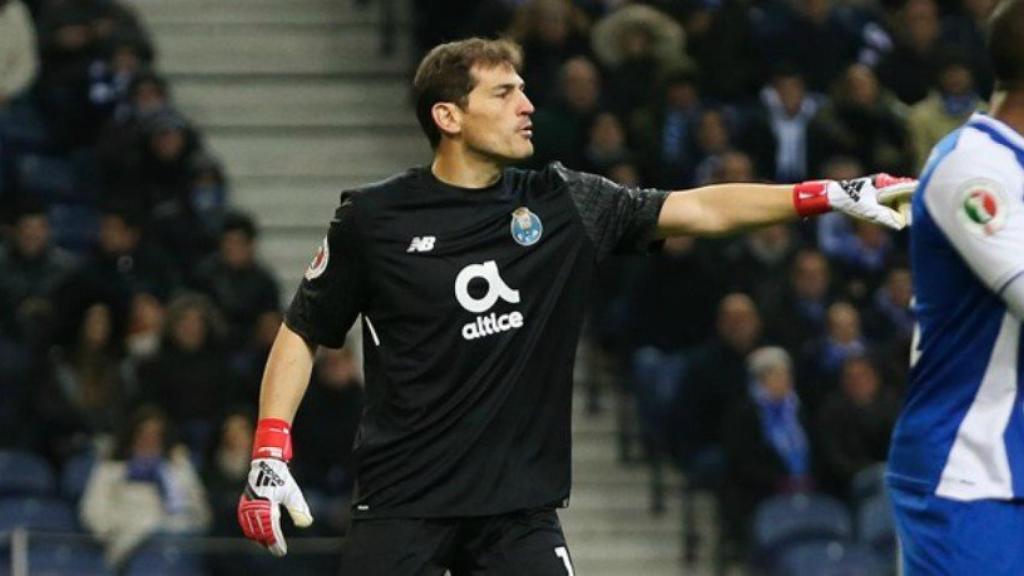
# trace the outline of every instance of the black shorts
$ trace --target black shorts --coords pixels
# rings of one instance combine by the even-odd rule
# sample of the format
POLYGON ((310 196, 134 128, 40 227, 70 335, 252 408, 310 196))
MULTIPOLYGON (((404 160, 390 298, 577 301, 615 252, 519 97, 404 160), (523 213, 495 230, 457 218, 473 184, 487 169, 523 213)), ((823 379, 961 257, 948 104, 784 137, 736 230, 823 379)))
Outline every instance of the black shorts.
POLYGON ((552 508, 541 508, 500 515, 472 518, 409 519, 354 519, 342 550, 341 576, 442 576, 449 570, 452 576, 575 576, 556 511, 552 508))

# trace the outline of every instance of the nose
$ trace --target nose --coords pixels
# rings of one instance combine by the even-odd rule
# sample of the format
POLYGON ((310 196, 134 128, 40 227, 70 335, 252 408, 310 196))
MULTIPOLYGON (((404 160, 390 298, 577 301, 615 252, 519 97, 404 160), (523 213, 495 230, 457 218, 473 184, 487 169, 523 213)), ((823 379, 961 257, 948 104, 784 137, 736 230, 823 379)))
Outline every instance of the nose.
POLYGON ((530 115, 535 112, 535 108, 528 96, 526 96, 525 92, 521 92, 521 96, 522 95, 519 113, 522 115, 530 115))

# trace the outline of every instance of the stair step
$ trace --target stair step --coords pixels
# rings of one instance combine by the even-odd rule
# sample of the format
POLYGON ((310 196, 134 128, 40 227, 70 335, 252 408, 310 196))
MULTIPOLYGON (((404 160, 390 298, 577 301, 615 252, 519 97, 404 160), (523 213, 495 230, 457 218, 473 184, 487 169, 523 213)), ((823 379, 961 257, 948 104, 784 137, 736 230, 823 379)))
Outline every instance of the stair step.
POLYGON ((377 79, 350 80, 284 79, 232 79, 184 80, 174 84, 175 98, 186 114, 194 121, 214 132, 221 128, 254 127, 286 128, 291 127, 372 127, 405 128, 411 133, 419 130, 413 109, 409 104, 407 83, 403 80, 377 79), (396 110, 407 113, 395 115, 396 110))
MULTIPOLYGON (((238 0, 178 0, 162 2, 134 0, 131 4, 148 25, 155 29, 180 25, 225 24, 254 25, 339 25, 354 24, 371 25, 381 22, 382 14, 379 3, 374 2, 364 7, 355 7, 355 2, 343 2, 336 0, 246 0, 241 10, 238 0)), ((396 19, 402 23, 409 22, 410 16, 405 2, 394 2, 396 19)))
POLYGON ((209 139, 212 150, 222 158, 232 177, 247 176, 293 176, 342 177, 348 174, 376 174, 382 178, 417 164, 426 164, 430 157, 430 150, 425 138, 418 133, 387 133, 355 133, 344 137, 318 134, 304 135, 211 135, 209 139))
POLYGON ((397 46, 392 56, 382 56, 379 51, 379 29, 371 26, 346 26, 343 34, 328 26, 285 27, 271 26, 214 26, 176 27, 172 30, 154 30, 162 70, 170 74, 215 74, 229 77, 250 74, 276 74, 281 75, 361 73, 365 74, 400 73, 410 69, 410 40, 408 34, 398 34, 397 46))

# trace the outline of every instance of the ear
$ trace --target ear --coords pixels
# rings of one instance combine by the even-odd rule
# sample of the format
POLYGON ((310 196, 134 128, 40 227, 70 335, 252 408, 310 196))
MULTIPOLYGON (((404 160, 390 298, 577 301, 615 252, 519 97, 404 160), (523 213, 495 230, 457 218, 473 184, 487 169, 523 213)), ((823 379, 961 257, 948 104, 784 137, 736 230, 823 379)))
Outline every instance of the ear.
POLYGON ((431 109, 432 116, 435 123, 443 134, 451 137, 461 133, 462 111, 458 106, 453 103, 447 102, 437 102, 431 109))

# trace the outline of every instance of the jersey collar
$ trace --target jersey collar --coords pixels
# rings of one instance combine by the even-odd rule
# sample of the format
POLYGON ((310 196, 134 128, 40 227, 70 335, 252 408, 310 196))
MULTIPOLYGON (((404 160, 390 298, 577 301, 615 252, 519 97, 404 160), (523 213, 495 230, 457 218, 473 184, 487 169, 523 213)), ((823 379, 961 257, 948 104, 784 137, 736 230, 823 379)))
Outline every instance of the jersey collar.
POLYGON ((1024 153, 1024 135, 1022 135, 1008 125, 993 117, 983 113, 975 112, 970 118, 968 122, 969 126, 980 129, 985 132, 992 133, 993 131, 1004 139, 1009 144, 1014 148, 1018 155, 1024 153))

